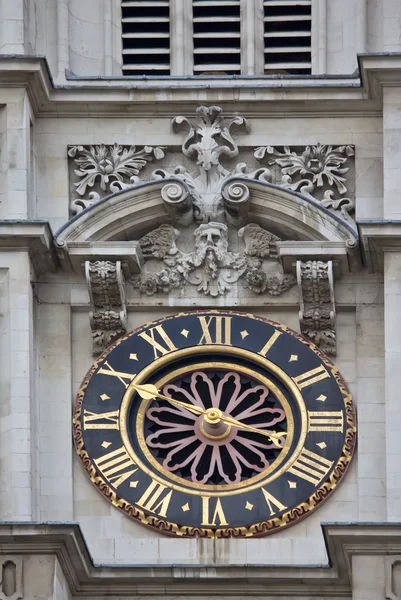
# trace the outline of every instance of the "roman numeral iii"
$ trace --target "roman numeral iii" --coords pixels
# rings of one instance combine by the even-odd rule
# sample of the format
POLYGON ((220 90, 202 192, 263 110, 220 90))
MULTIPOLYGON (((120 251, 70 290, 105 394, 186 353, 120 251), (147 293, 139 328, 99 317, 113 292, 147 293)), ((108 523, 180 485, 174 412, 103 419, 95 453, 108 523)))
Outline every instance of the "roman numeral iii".
POLYGON ((309 432, 343 432, 344 422, 343 411, 308 411, 308 420, 309 424, 308 429, 309 432))

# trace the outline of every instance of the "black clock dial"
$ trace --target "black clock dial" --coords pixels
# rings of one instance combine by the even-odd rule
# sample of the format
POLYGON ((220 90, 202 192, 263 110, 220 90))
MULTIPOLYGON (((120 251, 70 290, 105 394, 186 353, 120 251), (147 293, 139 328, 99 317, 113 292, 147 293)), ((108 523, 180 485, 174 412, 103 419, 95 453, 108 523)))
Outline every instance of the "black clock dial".
POLYGON ((147 325, 128 334, 117 342, 96 361, 79 390, 74 420, 74 436, 78 454, 93 483, 116 507, 145 524, 170 534, 207 537, 265 535, 292 524, 312 511, 335 489, 351 461, 356 439, 355 416, 351 397, 335 366, 311 343, 282 325, 250 315, 225 311, 203 311, 176 315, 147 325))

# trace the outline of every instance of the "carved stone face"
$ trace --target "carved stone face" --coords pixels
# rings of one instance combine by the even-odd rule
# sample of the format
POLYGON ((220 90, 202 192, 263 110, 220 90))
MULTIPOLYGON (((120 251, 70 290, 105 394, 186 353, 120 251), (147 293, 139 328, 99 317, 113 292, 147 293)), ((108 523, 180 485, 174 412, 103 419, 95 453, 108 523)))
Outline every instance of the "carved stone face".
POLYGON ((228 243, 227 238, 227 226, 221 223, 209 222, 211 223, 200 225, 194 233, 195 237, 195 249, 198 250, 212 249, 227 250, 228 243))

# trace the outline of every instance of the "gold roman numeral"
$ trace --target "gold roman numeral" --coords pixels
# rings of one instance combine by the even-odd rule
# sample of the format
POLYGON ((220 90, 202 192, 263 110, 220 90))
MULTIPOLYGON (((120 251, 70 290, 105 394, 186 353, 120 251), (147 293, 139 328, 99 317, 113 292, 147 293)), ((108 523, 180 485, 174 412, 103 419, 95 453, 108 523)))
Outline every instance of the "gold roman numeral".
POLYGON ((202 497, 202 525, 209 526, 223 525, 224 526, 228 525, 223 509, 221 501, 219 498, 202 497), (213 512, 212 518, 210 518, 210 511, 211 507, 213 512), (214 505, 214 509, 210 506, 211 500, 214 505))
POLYGON ((129 383, 133 380, 136 374, 121 372, 117 371, 105 360, 104 364, 107 368, 102 367, 98 369, 98 374, 102 374, 111 376, 115 377, 121 381, 126 388, 128 387, 128 383, 125 380, 127 379, 129 383))
POLYGON ((343 411, 308 411, 309 426, 308 429, 309 432, 343 432, 344 420, 343 411))
POLYGON ((84 430, 93 429, 119 429, 118 421, 119 415, 119 410, 97 414, 84 409, 84 430), (95 421, 106 421, 106 423, 100 423, 95 421))
POLYGON ((319 381, 330 377, 328 372, 322 364, 320 366, 295 377, 292 378, 300 389, 311 385, 319 381))
POLYGON ((277 500, 273 495, 268 492, 263 488, 261 488, 270 512, 270 516, 272 516, 277 513, 276 512, 273 508, 274 507, 280 512, 286 509, 287 507, 277 500))
POLYGON ((115 450, 94 460, 94 462, 106 479, 116 488, 117 488, 133 474, 138 470, 135 463, 128 454, 123 446, 115 450))
POLYGON ((167 354, 172 351, 177 350, 177 349, 170 338, 164 330, 161 324, 151 328, 148 331, 140 333, 139 336, 141 337, 152 346, 154 354, 154 358, 156 359, 160 356, 167 354), (155 337, 161 338, 158 341, 155 337))
POLYGON ((282 333, 281 331, 275 330, 273 334, 271 336, 267 341, 263 347, 258 353, 264 356, 266 356, 268 352, 277 340, 282 333))
POLYGON ((198 317, 202 330, 202 336, 197 345, 208 344, 218 344, 231 345, 231 323, 232 317, 214 316, 207 317, 203 316, 198 317))
POLYGON ((173 491, 164 485, 152 480, 152 482, 137 502, 137 505, 148 511, 157 513, 159 516, 166 517, 169 505, 173 491), (167 494, 165 490, 169 490, 167 494))
POLYGON ((303 449, 298 459, 287 471, 317 486, 322 481, 329 471, 333 464, 333 462, 307 449, 303 449))

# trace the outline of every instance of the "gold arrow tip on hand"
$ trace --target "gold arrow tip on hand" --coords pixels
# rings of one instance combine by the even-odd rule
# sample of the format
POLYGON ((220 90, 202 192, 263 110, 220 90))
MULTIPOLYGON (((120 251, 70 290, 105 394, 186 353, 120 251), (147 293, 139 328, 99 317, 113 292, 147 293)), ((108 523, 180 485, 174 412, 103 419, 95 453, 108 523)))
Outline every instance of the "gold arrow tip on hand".
POLYGON ((146 400, 150 400, 156 398, 159 394, 159 392, 156 386, 152 384, 148 384, 138 385, 134 384, 131 386, 135 389, 142 399, 146 400))

